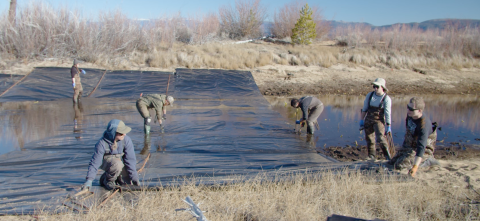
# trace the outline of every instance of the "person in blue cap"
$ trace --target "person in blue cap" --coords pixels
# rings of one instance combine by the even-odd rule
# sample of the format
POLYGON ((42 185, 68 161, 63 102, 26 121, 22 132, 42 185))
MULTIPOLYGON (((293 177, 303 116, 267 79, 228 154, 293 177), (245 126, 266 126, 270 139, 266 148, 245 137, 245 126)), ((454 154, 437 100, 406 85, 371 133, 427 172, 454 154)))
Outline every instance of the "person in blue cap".
POLYGON ((100 179, 100 185, 105 187, 108 190, 115 189, 117 185, 130 184, 138 186, 140 185, 139 178, 136 168, 136 158, 132 141, 126 134, 131 131, 131 128, 125 125, 123 121, 115 119, 109 122, 107 128, 104 132, 102 137, 95 146, 95 151, 89 164, 86 181, 82 189, 86 188, 90 188, 99 168, 103 169, 105 171, 100 179))

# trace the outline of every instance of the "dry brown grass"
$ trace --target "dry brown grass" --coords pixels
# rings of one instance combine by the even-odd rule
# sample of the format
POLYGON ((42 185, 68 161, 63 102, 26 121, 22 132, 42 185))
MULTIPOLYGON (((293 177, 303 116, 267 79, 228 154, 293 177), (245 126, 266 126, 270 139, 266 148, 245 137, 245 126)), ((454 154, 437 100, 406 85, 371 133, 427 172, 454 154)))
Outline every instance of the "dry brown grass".
MULTIPOLYGON (((348 47, 325 46, 318 42, 307 47, 302 46, 280 45, 262 42, 241 44, 234 44, 230 40, 223 38, 222 26, 225 22, 214 14, 192 16, 188 19, 177 15, 156 19, 143 24, 129 18, 119 10, 99 14, 95 21, 84 19, 79 12, 65 8, 55 9, 42 2, 34 2, 18 10, 15 24, 10 23, 5 12, 0 18, 0 69, 7 69, 17 63, 33 60, 77 58, 107 69, 137 69, 145 66, 172 69, 179 67, 199 68, 246 69, 275 64, 288 65, 329 67, 336 64, 375 66, 379 64, 392 68, 422 68, 447 69, 480 68, 480 28, 461 29, 452 25, 441 31, 437 30, 422 31, 405 27, 394 26, 390 29, 374 30, 361 26, 338 28, 330 33, 332 39, 346 42, 348 47)), ((257 0, 247 1, 243 0, 236 2, 240 14, 244 14, 261 2, 257 0)), ((259 32, 257 22, 253 31, 244 29, 245 23, 249 24, 248 20, 234 23, 244 24, 235 26, 236 32, 248 31, 250 34, 259 32)), ((229 7, 231 14, 236 10, 229 7)), ((293 7, 291 4, 284 7, 293 7)))
MULTIPOLYGON (((469 205, 466 198, 474 199, 479 197, 471 190, 460 188, 454 188, 450 185, 440 182, 430 182, 419 180, 407 182, 396 182, 387 176, 366 174, 356 171, 343 170, 335 172, 330 171, 317 173, 307 173, 290 175, 286 181, 265 181, 265 177, 261 175, 249 180, 227 185, 206 186, 202 185, 194 185, 196 179, 191 179, 181 186, 165 188, 154 192, 137 192, 134 200, 125 200, 120 197, 115 198, 105 206, 99 209, 95 209, 87 214, 79 214, 71 213, 52 215, 43 213, 38 216, 47 220, 194 220, 187 212, 175 212, 175 209, 188 207, 182 200, 189 196, 197 203, 201 203, 200 207, 205 213, 208 220, 324 220, 332 214, 337 214, 368 219, 380 218, 386 220, 469 220, 479 218, 477 205, 469 205)), ((232 178, 237 181, 242 180, 241 176, 232 178)))

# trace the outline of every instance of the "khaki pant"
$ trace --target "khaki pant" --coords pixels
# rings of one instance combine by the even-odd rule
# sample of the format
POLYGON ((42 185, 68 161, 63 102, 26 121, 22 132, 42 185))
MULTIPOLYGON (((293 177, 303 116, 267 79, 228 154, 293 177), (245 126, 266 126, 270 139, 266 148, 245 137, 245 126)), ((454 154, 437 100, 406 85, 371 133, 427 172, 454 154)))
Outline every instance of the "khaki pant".
MULTIPOLYGON (((402 148, 395 156, 390 162, 393 164, 394 168, 399 170, 406 169, 411 169, 414 164, 415 157, 417 152, 413 149, 402 148)), ((429 158, 433 158, 433 154, 430 150, 426 150, 421 160, 420 168, 421 167, 430 166, 428 165, 424 165, 427 160, 429 160, 429 158)))
POLYGON ((384 155, 386 155, 385 151, 388 149, 388 144, 386 138, 384 134, 385 130, 383 122, 379 120, 374 120, 364 128, 365 132, 365 139, 367 143, 368 153, 369 157, 371 155, 375 156, 376 154, 375 141, 380 144, 382 151, 384 151, 384 155))
POLYGON ((324 106, 325 105, 321 104, 310 109, 307 122, 307 134, 313 134, 315 129, 315 123, 316 123, 318 118, 321 114, 323 112, 324 106))
POLYGON ((83 92, 83 88, 81 84, 80 85, 76 85, 74 89, 73 102, 76 103, 80 100, 81 97, 83 92))
POLYGON ((105 172, 100 180, 101 185, 105 186, 108 182, 115 182, 118 184, 128 183, 132 182, 125 167, 121 156, 110 155, 106 155, 101 166, 101 167, 105 172))
POLYGON ((138 99, 136 103, 136 106, 138 111, 141 115, 144 118, 148 118, 150 117, 150 113, 148 109, 147 104, 146 104, 140 99, 138 99))

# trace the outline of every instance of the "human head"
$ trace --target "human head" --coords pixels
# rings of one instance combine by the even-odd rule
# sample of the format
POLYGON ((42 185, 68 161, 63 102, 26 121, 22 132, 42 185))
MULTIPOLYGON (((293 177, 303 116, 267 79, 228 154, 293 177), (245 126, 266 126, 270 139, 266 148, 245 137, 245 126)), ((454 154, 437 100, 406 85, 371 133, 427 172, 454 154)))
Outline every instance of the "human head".
POLYGON ((424 107, 425 109, 425 104, 423 98, 419 97, 412 97, 407 105, 408 111, 407 110, 407 115, 415 119, 417 119, 421 117, 423 113, 424 107))
POLYGON ((77 66, 79 62, 77 59, 74 59, 73 64, 73 66, 77 66))
POLYGON ((295 99, 291 99, 291 106, 295 108, 298 108, 299 102, 299 100, 294 98, 295 99))
POLYGON ((125 125, 123 121, 119 121, 116 131, 115 140, 123 140, 126 134, 131 131, 131 128, 125 125))
POLYGON ((377 78, 373 83, 372 81, 372 85, 382 87, 382 89, 384 92, 388 92, 388 89, 386 87, 386 83, 385 79, 381 78, 377 78))
POLYGON ((174 101, 174 98, 171 96, 167 96, 166 101, 169 103, 166 105, 172 105, 174 101))

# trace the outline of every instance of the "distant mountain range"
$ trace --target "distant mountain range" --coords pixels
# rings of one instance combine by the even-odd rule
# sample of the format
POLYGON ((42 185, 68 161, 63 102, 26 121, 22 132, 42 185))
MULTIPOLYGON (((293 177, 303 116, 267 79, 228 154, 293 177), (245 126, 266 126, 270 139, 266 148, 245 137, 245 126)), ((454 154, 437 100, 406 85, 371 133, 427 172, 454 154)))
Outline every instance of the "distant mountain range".
POLYGON ((471 27, 480 27, 480 20, 468 19, 434 19, 417 23, 419 22, 405 23, 398 23, 390 25, 379 26, 375 26, 371 24, 363 22, 347 22, 331 20, 330 22, 332 29, 339 27, 345 27, 358 25, 367 26, 371 27, 372 29, 379 28, 379 29, 386 28, 390 28, 395 25, 406 25, 412 28, 417 27, 424 30, 431 29, 442 29, 446 26, 450 24, 458 25, 459 28, 463 28, 468 26, 471 27))

